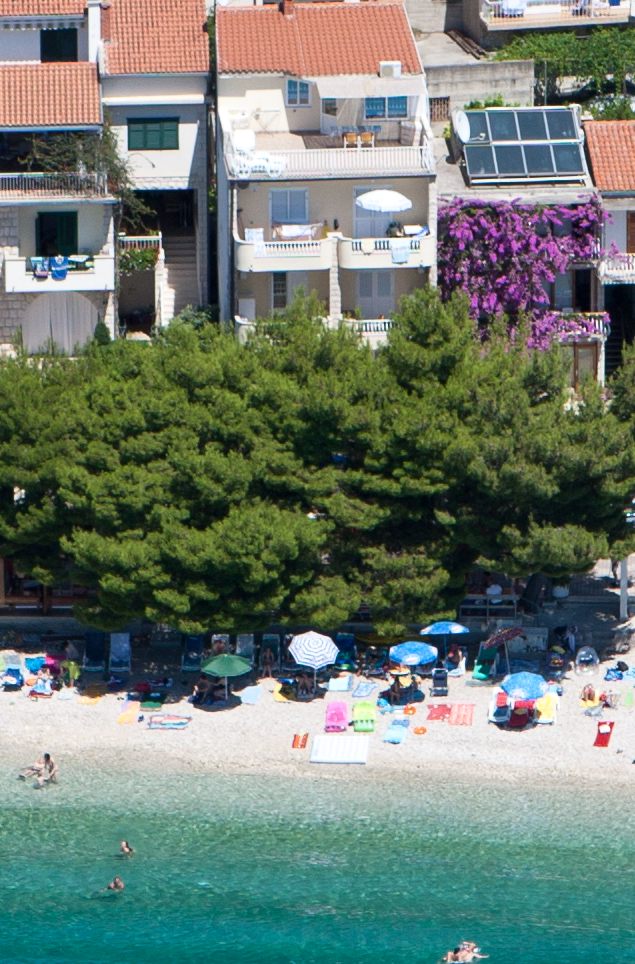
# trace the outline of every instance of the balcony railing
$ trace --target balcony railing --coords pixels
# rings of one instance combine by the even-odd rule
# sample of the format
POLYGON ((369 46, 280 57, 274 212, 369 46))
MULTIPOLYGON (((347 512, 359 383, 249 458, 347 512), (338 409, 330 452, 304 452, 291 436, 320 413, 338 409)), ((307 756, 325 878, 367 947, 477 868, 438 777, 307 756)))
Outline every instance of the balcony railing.
POLYGON ((118 234, 118 242, 121 250, 136 250, 155 249, 160 250, 162 246, 162 234, 160 231, 157 235, 139 236, 133 236, 122 233, 118 234))
POLYGON ((598 266, 598 276, 600 281, 604 284, 635 284, 635 254, 631 253, 622 253, 603 257, 598 266))
POLYGON ((406 268, 429 267, 434 263, 436 250, 435 239, 428 235, 422 237, 400 238, 388 238, 340 239, 338 249, 339 263, 341 267, 355 270, 389 268, 406 268))
POLYGON ((55 173, 2 173, 0 177, 0 200, 11 199, 19 200, 34 195, 38 197, 66 197, 71 196, 94 197, 109 197, 107 177, 103 174, 55 173))
POLYGON ((4 260, 4 290, 8 292, 27 292, 34 293, 82 291, 112 291, 115 287, 114 257, 107 255, 97 255, 91 258, 91 268, 68 269, 64 277, 54 277, 53 273, 43 277, 36 277, 30 258, 7 256, 4 260))
POLYGON ((237 270, 251 272, 291 271, 296 270, 323 270, 330 268, 332 247, 329 239, 312 240, 264 241, 254 242, 241 240, 235 233, 234 237, 235 249, 235 265, 237 270))
POLYGON ((433 174, 435 167, 431 145, 427 141, 420 145, 411 146, 397 145, 359 150, 340 148, 310 148, 302 150, 240 152, 228 149, 225 155, 228 177, 237 180, 286 180, 315 178, 335 178, 433 174))
POLYGON ((630 16, 630 0, 621 0, 617 3, 612 0, 560 0, 556 3, 551 0, 481 0, 481 19, 487 23, 489 29, 500 29, 509 30, 538 28, 551 25, 565 25, 573 27, 588 24, 627 22, 630 16))

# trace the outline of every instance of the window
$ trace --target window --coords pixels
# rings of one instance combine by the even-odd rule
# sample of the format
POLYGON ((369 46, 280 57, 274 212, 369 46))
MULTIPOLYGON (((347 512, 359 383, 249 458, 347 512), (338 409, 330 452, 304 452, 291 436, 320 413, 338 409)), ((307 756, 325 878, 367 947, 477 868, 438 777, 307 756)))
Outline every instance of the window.
POLYGON ((322 99, 321 106, 321 110, 323 114, 330 116, 337 116, 337 103, 336 99, 332 98, 326 98, 322 99))
POLYGON ((78 49, 77 28, 69 28, 71 29, 45 30, 40 31, 40 61, 45 62, 78 62, 78 49))
POLYGON ((406 96, 386 97, 370 97, 365 99, 365 115, 366 119, 386 118, 394 119, 405 118, 408 116, 408 100, 406 96))
POLYGON ((434 122, 441 121, 447 121, 450 117, 450 97, 431 97, 429 102, 430 104, 430 120, 434 122))
POLYGON ((271 219, 272 223, 304 224, 308 222, 308 192, 304 189, 272 189, 270 195, 271 219))
POLYGON ((62 255, 67 256, 78 252, 77 212, 48 212, 38 214, 36 220, 36 255, 44 257, 52 257, 56 255, 62 255))
POLYGON ((178 118, 139 118, 137 119, 128 119, 128 150, 178 150, 178 118))
POLYGON ((292 79, 287 79, 287 105, 292 106, 307 106, 310 104, 309 89, 309 83, 292 79))
POLYGON ((273 310, 280 310, 286 308, 287 304, 287 274, 284 272, 274 272, 272 275, 272 306, 273 310))

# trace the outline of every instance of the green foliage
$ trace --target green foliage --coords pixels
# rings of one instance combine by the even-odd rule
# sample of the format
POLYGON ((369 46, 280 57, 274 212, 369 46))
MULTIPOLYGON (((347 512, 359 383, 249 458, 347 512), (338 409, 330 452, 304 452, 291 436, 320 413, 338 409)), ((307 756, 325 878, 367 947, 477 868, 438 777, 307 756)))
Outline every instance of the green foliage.
POLYGON ((108 345, 111 341, 110 333, 104 322, 100 320, 96 325, 93 337, 95 344, 102 346, 108 345))
POLYGON ((83 170, 93 173, 103 174, 107 177, 109 190, 120 202, 115 218, 117 230, 121 221, 132 232, 145 230, 145 220, 151 212, 133 187, 127 163, 119 154, 116 137, 107 119, 99 133, 89 134, 78 132, 70 132, 31 136, 29 152, 24 161, 29 170, 60 172, 79 172, 83 170))
POLYGON ((588 109, 595 119, 602 120, 631 120, 635 119, 635 111, 632 106, 630 97, 620 96, 622 97, 610 97, 599 99, 594 103, 588 105, 588 109))
POLYGON ((609 27, 595 30, 582 36, 572 31, 549 32, 545 33, 533 32, 517 36, 497 54, 498 59, 507 60, 533 59, 535 63, 537 101, 557 99, 564 79, 574 79, 578 88, 590 84, 597 93, 623 92, 627 78, 632 77, 635 60, 635 37, 632 29, 619 27, 609 27))
POLYGON ((501 107, 506 105, 502 94, 496 94, 488 97, 481 101, 477 100, 470 101, 465 108, 466 110, 475 109, 484 109, 492 107, 501 107))
POLYGON ((121 275, 126 276, 130 275, 135 272, 142 271, 153 270, 157 262, 158 252, 157 248, 131 248, 129 247, 120 252, 119 259, 119 271, 121 275))
POLYGON ((452 613, 467 571, 478 558, 514 575, 542 569, 556 578, 583 569, 630 538, 623 511, 634 488, 635 356, 629 360, 609 411, 595 386, 587 386, 578 407, 566 407, 566 362, 560 350, 528 352, 521 333, 511 346, 500 325, 486 345, 476 341, 466 302, 458 296, 442 304, 434 291, 424 290, 405 298, 387 347, 374 355, 347 326, 326 330, 317 299, 297 297, 283 317, 260 322, 245 346, 191 308, 147 347, 120 340, 102 348, 94 343, 76 361, 46 356, 37 367, 24 358, 0 362, 0 552, 49 585, 64 574, 97 594, 77 614, 88 623, 114 629, 143 616, 185 630, 259 628, 273 621, 334 627, 367 601, 380 631, 401 633, 410 622, 452 613), (14 502, 14 486, 25 496, 14 502))

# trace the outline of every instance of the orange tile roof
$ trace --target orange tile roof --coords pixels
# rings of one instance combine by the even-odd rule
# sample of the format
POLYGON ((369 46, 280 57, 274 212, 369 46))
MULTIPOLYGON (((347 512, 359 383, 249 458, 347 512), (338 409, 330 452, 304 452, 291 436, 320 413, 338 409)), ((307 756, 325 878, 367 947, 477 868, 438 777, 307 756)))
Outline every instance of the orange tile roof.
POLYGON ((54 16, 77 15, 83 14, 86 7, 86 0, 0 0, 0 17, 9 17, 54 16))
POLYGON ((379 60, 400 60, 403 73, 421 73, 422 69, 411 29, 401 3, 372 3, 356 4, 336 2, 293 4, 291 15, 284 15, 277 5, 246 7, 217 8, 216 34, 219 73, 263 73, 280 72, 298 77, 331 76, 353 74, 378 74, 379 60))
POLYGON ((101 103, 96 65, 84 62, 72 63, 0 64, 0 128, 20 127, 25 129, 83 127, 102 124, 101 103))
POLYGON ((635 192, 635 121, 590 121, 583 124, 594 184, 599 190, 609 192, 635 192))
POLYGON ((112 0, 107 38, 105 42, 106 62, 106 74, 208 73, 209 69, 209 39, 205 28, 207 21, 204 0, 112 0))

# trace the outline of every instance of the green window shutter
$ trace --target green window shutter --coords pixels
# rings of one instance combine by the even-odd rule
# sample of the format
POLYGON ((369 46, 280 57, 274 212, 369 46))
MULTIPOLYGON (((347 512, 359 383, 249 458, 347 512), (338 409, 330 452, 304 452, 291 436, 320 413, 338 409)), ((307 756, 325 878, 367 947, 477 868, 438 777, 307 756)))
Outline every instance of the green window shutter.
POLYGON ((134 121, 128 121, 128 150, 136 150, 143 149, 144 143, 145 128, 142 122, 134 121))
POLYGON ((162 122, 163 126, 162 135, 163 133, 162 144, 163 149, 168 150, 173 150, 178 149, 178 119, 167 119, 162 122))
POLYGON ((178 129, 179 123, 178 118, 140 118, 128 120, 128 150, 173 150, 178 149, 178 129))

